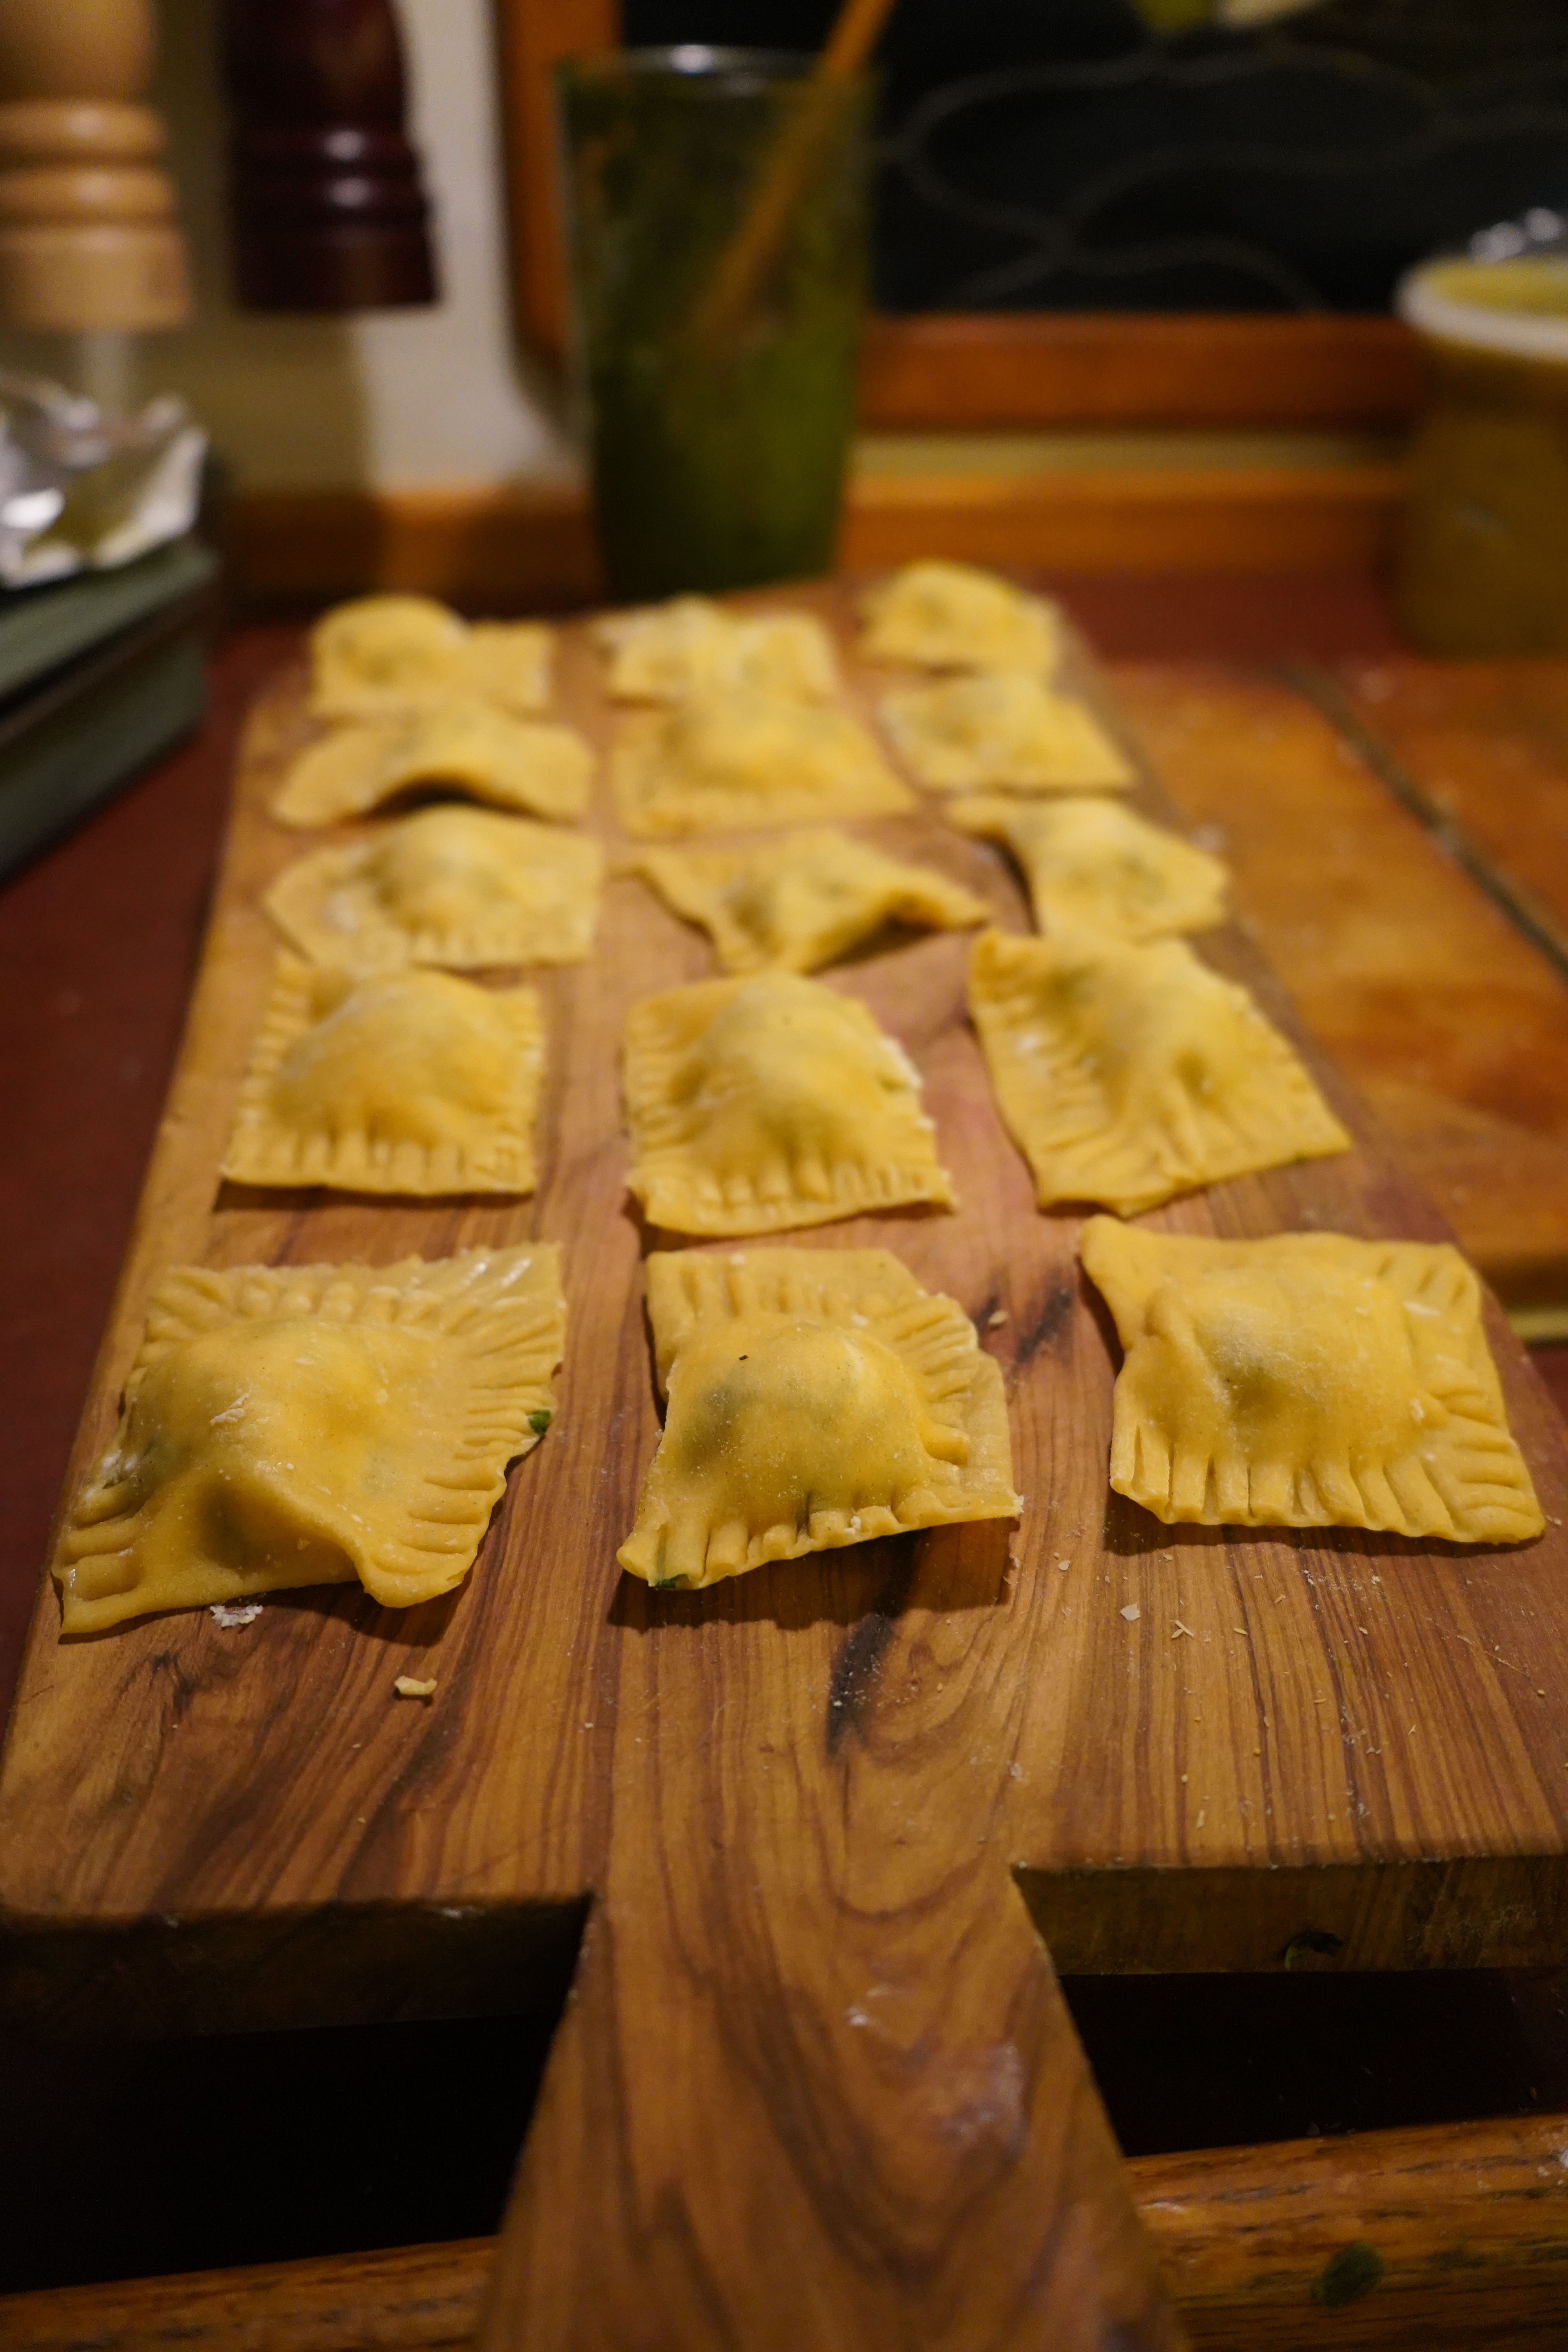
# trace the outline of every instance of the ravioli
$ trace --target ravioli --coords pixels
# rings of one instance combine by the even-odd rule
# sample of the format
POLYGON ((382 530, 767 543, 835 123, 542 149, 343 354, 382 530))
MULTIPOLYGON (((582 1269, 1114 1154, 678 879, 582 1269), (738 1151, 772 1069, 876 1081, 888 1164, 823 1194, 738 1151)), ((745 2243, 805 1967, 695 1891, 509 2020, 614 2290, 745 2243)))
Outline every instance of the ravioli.
POLYGON ((920 1109, 919 1076, 896 1043, 881 1032, 864 1005, 820 983, 788 973, 770 972, 750 978, 708 981, 662 992, 632 1007, 626 1035, 625 1086, 636 1163, 628 1183, 652 1225, 675 1232, 735 1236, 820 1223, 919 1201, 954 1205, 951 1179, 936 1160, 932 1124, 920 1109))
POLYGON ((1467 1543, 1516 1543, 1539 1536, 1544 1524, 1526 1465, 1510 1433, 1500 1382, 1486 1340, 1477 1277, 1454 1247, 1313 1234, 1232 1242, 1150 1234, 1096 1216, 1083 1228, 1081 1262, 1110 1307, 1126 1356, 1115 1388, 1110 1485, 1167 1522, 1307 1527, 1342 1525, 1467 1543))
POLYGON ((649 838, 720 828, 743 828, 908 812, 917 803, 894 776, 868 733, 839 708, 741 688, 698 691, 668 711, 637 714, 625 722, 611 754, 611 779, 620 822, 634 835, 649 838))
POLYGON ((1170 832, 1155 827, 1113 801, 1073 797, 1031 803, 990 797, 961 800, 947 812, 960 830, 1005 842, 1027 877, 1036 918, 1042 929, 1081 927, 1135 941, 1215 926, 1226 919, 1227 870, 1221 861, 1170 832))
POLYGON ((344 725, 297 756, 271 808, 274 818, 290 827, 310 828, 363 814, 401 793, 416 788, 439 788, 560 822, 580 818, 587 806, 594 759, 586 740, 568 727, 520 721, 480 701, 454 701, 413 722, 344 725))
POLYGON ((456 697, 478 697, 518 716, 535 714, 548 708, 554 632, 539 623, 468 625, 449 609, 426 596, 386 594, 355 600, 329 611, 310 634, 311 707, 317 716, 331 720, 408 719, 456 697))
POLYGON ((493 992, 440 971, 407 971, 355 981, 348 972, 320 970, 284 953, 279 959, 270 1002, 242 1087, 222 1173, 242 1183, 419 1195, 476 1192, 527 1193, 537 1181, 531 1138, 543 1067, 542 1022, 537 993, 529 988, 493 992))
POLYGON ((1348 1150, 1351 1142, 1289 1046, 1259 1013, 1245 990, 1207 970, 1179 940, 1136 946, 1079 930, 1025 940, 991 930, 976 943, 971 963, 970 1003, 1006 1123, 1032 1166, 1040 1204, 1091 1200, 1131 1215, 1186 1191, 1252 1171, 1348 1150))
POLYGON ((317 852, 290 865, 265 894, 266 908, 290 942, 318 965, 364 972, 413 963, 461 968, 580 961, 589 955, 599 908, 604 857, 600 845, 584 835, 463 805, 439 805, 423 809, 381 831, 374 839, 317 852))
POLYGON ((973 1323, 953 1299, 924 1291, 889 1252, 763 1248, 719 1255, 700 1251, 653 1255, 648 1261, 648 1307, 668 1419, 630 1535, 617 1556, 622 1566, 654 1586, 703 1587, 765 1563, 920 1528, 1018 1516, 1001 1370, 978 1346, 973 1323))
POLYGON ((1127 790, 1137 781, 1134 771, 1085 706, 1053 691, 1035 677, 1013 672, 941 680, 889 694, 880 705, 883 722, 896 749, 920 781, 940 791, 995 790, 1026 793, 1127 790))
POLYGON ((987 920, 989 910, 973 894, 929 869, 900 861, 835 830, 798 832, 765 846, 738 851, 647 850, 636 865, 676 912, 704 926, 711 935, 721 962, 731 972, 779 969, 804 971, 826 964, 893 921, 931 928, 962 928, 987 920))
POLYGON ((864 626, 858 650, 866 661, 936 669, 1026 672, 1043 678, 1053 675, 1060 657, 1061 629, 1058 609, 994 573, 964 563, 932 559, 910 562, 861 598, 864 626))
POLYGON ((54 1564, 67 1634, 90 1633, 151 1612, 199 1608, 289 1588, 358 1580, 384 1607, 408 1607, 452 1590, 471 1567, 510 1463, 531 1449, 552 1418, 552 1376, 563 1352, 565 1314, 557 1246, 539 1244, 374 1267, 359 1265, 172 1270, 157 1286, 113 1442, 72 1507, 54 1564))
POLYGON ((698 691, 736 688, 816 700, 830 701, 838 690, 837 665, 831 638, 820 622, 807 614, 783 612, 734 615, 702 596, 681 596, 643 610, 606 615, 591 625, 594 636, 609 656, 607 685, 611 697, 620 700, 677 702, 698 691))

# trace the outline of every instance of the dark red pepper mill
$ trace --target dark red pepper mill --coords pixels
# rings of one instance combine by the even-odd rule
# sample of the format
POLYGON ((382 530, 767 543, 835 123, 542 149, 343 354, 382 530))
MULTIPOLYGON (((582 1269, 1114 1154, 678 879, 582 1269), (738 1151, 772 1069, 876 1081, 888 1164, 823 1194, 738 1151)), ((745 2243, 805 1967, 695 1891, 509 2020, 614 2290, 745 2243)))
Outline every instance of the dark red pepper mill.
POLYGON ((418 155, 405 131, 405 82, 401 39, 390 0, 226 0, 223 23, 225 75, 232 114, 231 187, 238 299, 244 309, 264 311, 343 311, 428 304, 438 297, 418 155))

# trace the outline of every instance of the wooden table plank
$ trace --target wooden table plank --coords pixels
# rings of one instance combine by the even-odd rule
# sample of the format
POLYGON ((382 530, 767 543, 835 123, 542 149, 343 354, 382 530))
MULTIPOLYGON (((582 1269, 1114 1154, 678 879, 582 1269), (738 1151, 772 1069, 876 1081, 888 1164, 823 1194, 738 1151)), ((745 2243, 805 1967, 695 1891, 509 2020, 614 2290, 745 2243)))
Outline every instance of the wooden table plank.
POLYGON ((1531 911, 1568 966, 1568 659, 1545 657, 1437 662, 1406 657, 1340 665, 1337 681, 1371 740, 1394 761, 1442 824, 1458 832, 1531 911))
MULTIPOLYGON (((1135 2158, 1126 2166, 1140 2215, 1195 2352, 1559 2352, 1568 2330, 1568 2116, 1547 2116, 1135 2158)), ((254 2352, 260 2335, 268 2352, 458 2352, 477 2344, 498 2250, 492 2238, 0 2297, 0 2341, 16 2352, 254 2352)))
MULTIPOLYGON (((1312 706, 1293 688, 1222 666, 1122 666, 1113 673, 1122 707, 1185 815, 1216 832, 1236 871, 1240 911, 1292 994, 1302 1019, 1373 1108, 1393 1142, 1510 1310, 1543 1331, 1568 1314, 1568 987, 1312 706)), ((1521 817, 1521 835, 1550 864, 1548 829, 1521 817)), ((1437 667, 1386 664, 1363 674, 1387 679, 1437 667)))

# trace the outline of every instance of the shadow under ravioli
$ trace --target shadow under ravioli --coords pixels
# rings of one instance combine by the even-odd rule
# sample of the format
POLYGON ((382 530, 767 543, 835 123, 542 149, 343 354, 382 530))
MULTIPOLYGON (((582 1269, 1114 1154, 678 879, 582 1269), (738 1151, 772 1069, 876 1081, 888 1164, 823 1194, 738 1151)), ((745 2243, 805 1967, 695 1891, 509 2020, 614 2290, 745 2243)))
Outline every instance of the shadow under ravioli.
POLYGON ((113 1443, 71 1507, 55 1563, 66 1633, 91 1633, 150 1612, 224 1603, 274 1591, 358 1580, 384 1606, 408 1607, 452 1589, 470 1567, 511 1462, 531 1449, 549 1424, 565 1324, 557 1246, 538 1244, 398 1265, 172 1270, 157 1286, 113 1443))
POLYGON ((285 954, 279 958, 269 1003, 243 1084, 222 1172, 240 1183, 425 1195, 472 1191, 527 1193, 537 1181, 531 1137, 542 1077, 544 1037, 539 999, 531 988, 492 992, 438 971, 410 970, 358 981, 285 954))
POLYGON ((413 963, 460 968, 580 961, 590 952, 598 910, 605 853, 598 843, 586 835, 466 806, 443 804, 416 812, 367 839, 317 852, 289 866, 267 892, 264 905, 289 940, 319 965, 367 972, 413 963))
POLYGON ((952 1181, 937 1161, 931 1121, 920 1109, 919 1076, 895 1041, 884 1034, 864 1005, 816 982, 772 971, 751 978, 714 980, 668 991, 633 1006, 626 1027, 625 1086, 636 1162, 628 1182, 652 1225, 680 1233, 738 1235, 816 1224, 920 1201, 952 1206, 952 1181))
POLYGON ((1244 989, 1210 971, 1178 940, 1137 946, 1084 931, 1064 931, 1041 939, 1016 939, 994 930, 982 936, 972 955, 969 1001, 1006 1124, 1032 1165, 1039 1204, 1090 1200, 1131 1215, 1186 1191, 1256 1170, 1349 1150, 1351 1141, 1284 1038, 1266 1021, 1244 989))
POLYGON ((660 1386, 669 1401, 664 1433, 644 1486, 634 1529, 617 1556, 623 1567, 654 1585, 705 1586, 764 1563, 922 1527, 1018 1515, 1000 1367, 979 1348, 973 1325, 953 1299, 924 1291, 890 1252, 763 1249, 745 1252, 654 1254, 648 1260, 648 1304, 660 1386))
POLYGON ((1313 1234, 1232 1242, 1134 1231, 1100 1216, 1087 1223, 1079 1246, 1084 1267, 1110 1304, 1126 1355, 1115 1389, 1110 1485, 1168 1523, 1355 1527, 1463 1542, 1513 1543, 1537 1537, 1544 1526, 1527 1468, 1510 1433, 1500 1388, 1484 1333, 1478 1279, 1454 1247, 1313 1234))

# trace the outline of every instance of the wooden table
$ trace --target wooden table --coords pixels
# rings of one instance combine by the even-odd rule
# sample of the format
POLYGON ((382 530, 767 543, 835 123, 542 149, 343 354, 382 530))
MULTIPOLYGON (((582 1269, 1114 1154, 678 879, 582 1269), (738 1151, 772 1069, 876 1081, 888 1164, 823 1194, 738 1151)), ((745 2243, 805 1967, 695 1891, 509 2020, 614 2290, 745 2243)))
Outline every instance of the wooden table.
MULTIPOLYGON (((114 1164, 96 1133, 89 1181, 84 1181, 79 1124, 70 1116, 69 1102, 100 1099, 117 1066, 125 1094, 154 1110, 162 1089, 161 1071, 140 1097, 126 1036, 157 1036, 149 1012, 161 1012, 167 1036, 183 988, 182 953, 188 958, 205 823, 214 822, 216 793, 227 761, 220 729, 217 740, 171 766, 18 885, 22 925, 12 936, 24 947, 30 915, 37 960, 58 956, 53 994, 33 980, 33 1003, 61 1026, 32 1028, 16 1060, 22 1084, 35 1086, 29 1115, 17 1125, 38 1155, 31 1172, 47 1211, 37 1223, 53 1235, 65 1229, 74 1244, 40 1262, 36 1250, 18 1249, 18 1266, 57 1307, 72 1276, 78 1283, 79 1325, 85 1324, 118 1260, 121 1234, 112 1231, 102 1244, 97 1297, 90 1293, 94 1212, 114 1164), (61 1192, 77 1182, 85 1213, 74 1227, 62 1211, 61 1192), (113 978, 105 971, 107 947, 117 948, 124 961, 113 978), (140 1006, 124 994, 128 979, 149 992, 140 1006), (122 927, 128 919, 149 925, 151 941, 122 927), (160 793, 174 822, 157 823, 160 793), (61 871, 73 859, 78 866, 75 889, 61 871), (161 971, 165 985, 161 1003, 150 985, 161 971), (97 848, 101 863, 81 871, 97 848), (86 1013, 80 1030, 68 1026, 86 1013)), ((1416 960, 1407 984, 1409 1002, 1417 1008, 1433 975, 1419 963, 1425 939, 1421 890, 1450 886, 1455 877, 1415 816, 1392 801, 1385 783, 1346 752, 1344 734, 1332 732, 1320 714, 1332 692, 1361 691, 1353 674, 1309 682, 1310 693, 1236 671, 1144 671, 1121 678, 1121 688, 1174 790, 1193 815, 1226 827, 1245 910, 1251 913, 1266 949, 1282 967, 1314 1019, 1313 975, 1324 987, 1319 1026, 1332 1034, 1332 1005, 1343 1005, 1361 981, 1353 956, 1324 954, 1322 939, 1338 925, 1343 937, 1346 877, 1373 869, 1398 878, 1406 894, 1396 932, 1416 960), (1280 751, 1274 769, 1290 781, 1292 795, 1271 813, 1252 807, 1233 775, 1229 800, 1215 749, 1239 715, 1280 751), (1321 821, 1325 782, 1342 786, 1333 825, 1342 838, 1336 857, 1303 861, 1302 844, 1320 853, 1329 834, 1321 821), (1288 919, 1296 920, 1302 933, 1297 972, 1279 943, 1288 933, 1288 919), (1356 827, 1374 829, 1369 853, 1356 827), (1289 818, 1282 845, 1279 818, 1289 818), (1398 823, 1387 827, 1391 805, 1398 823)), ((47 1459, 48 1391, 38 1379, 55 1352, 29 1350, 29 1394, 16 1400, 47 1437, 23 1448, 26 1460, 39 1457, 36 1517, 47 1517, 58 1469, 47 1459)), ((245 684, 279 656, 279 640, 251 636, 237 640, 219 662, 219 708, 228 719, 245 684)), ((1494 925, 1498 901, 1477 897, 1468 881, 1443 908, 1446 928, 1486 910, 1482 967, 1490 981, 1518 934, 1494 925)), ((1560 985, 1548 966, 1550 987, 1542 988, 1535 965, 1545 961, 1533 945, 1507 974, 1550 1040, 1560 985)), ((1521 1276, 1521 1297, 1552 1304, 1548 1286, 1568 1258, 1553 1237, 1548 1213, 1521 1276)), ((18 1599, 30 1598, 43 1530, 22 1527, 17 1539, 24 1549, 13 1583, 18 1599)), ((1428 1056, 1423 1101, 1475 1110, 1463 1091, 1444 1092, 1449 1071, 1428 1056)), ((1430 1181, 1433 1131, 1410 1114, 1404 1132, 1430 1181)), ((1335 608, 1326 598, 1320 603, 1312 652, 1342 656, 1350 651, 1323 623, 1335 608)), ((106 1134, 123 1147, 125 1189, 134 1181, 135 1129, 116 1120, 106 1134)), ((1546 1153, 1556 1150, 1560 1128, 1548 1087, 1546 1113, 1538 1129, 1546 1153)), ((1332 1039, 1342 1059, 1352 1061, 1358 1040, 1353 1021, 1332 1039)), ((1495 1085, 1492 1092, 1503 1119, 1512 1118, 1517 1098, 1508 1086, 1495 1085)), ((1280 643, 1299 647, 1303 635, 1299 607, 1295 628, 1281 627, 1280 643)), ((1193 597, 1186 583, 1178 599, 1186 628, 1193 629, 1193 597)), ((69 1392, 73 1369, 68 1364, 55 1393, 69 1392)), ((1462 1014, 1444 1033, 1463 1038, 1462 1014)), ((1109 635, 1104 609, 1098 617, 1101 641, 1109 635)), ((1159 649, 1147 634, 1136 650, 1159 649)), ((1494 1186, 1488 1186, 1487 1210, 1495 1211, 1494 1186)), ((63 1414, 74 1413, 74 1395, 68 1394, 63 1414)), ((1384 942, 1383 977, 1392 969, 1384 942)), ((1146 608, 1148 583, 1136 583, 1146 608)), ((1506 1230, 1494 1213, 1492 1230, 1506 1230)))

